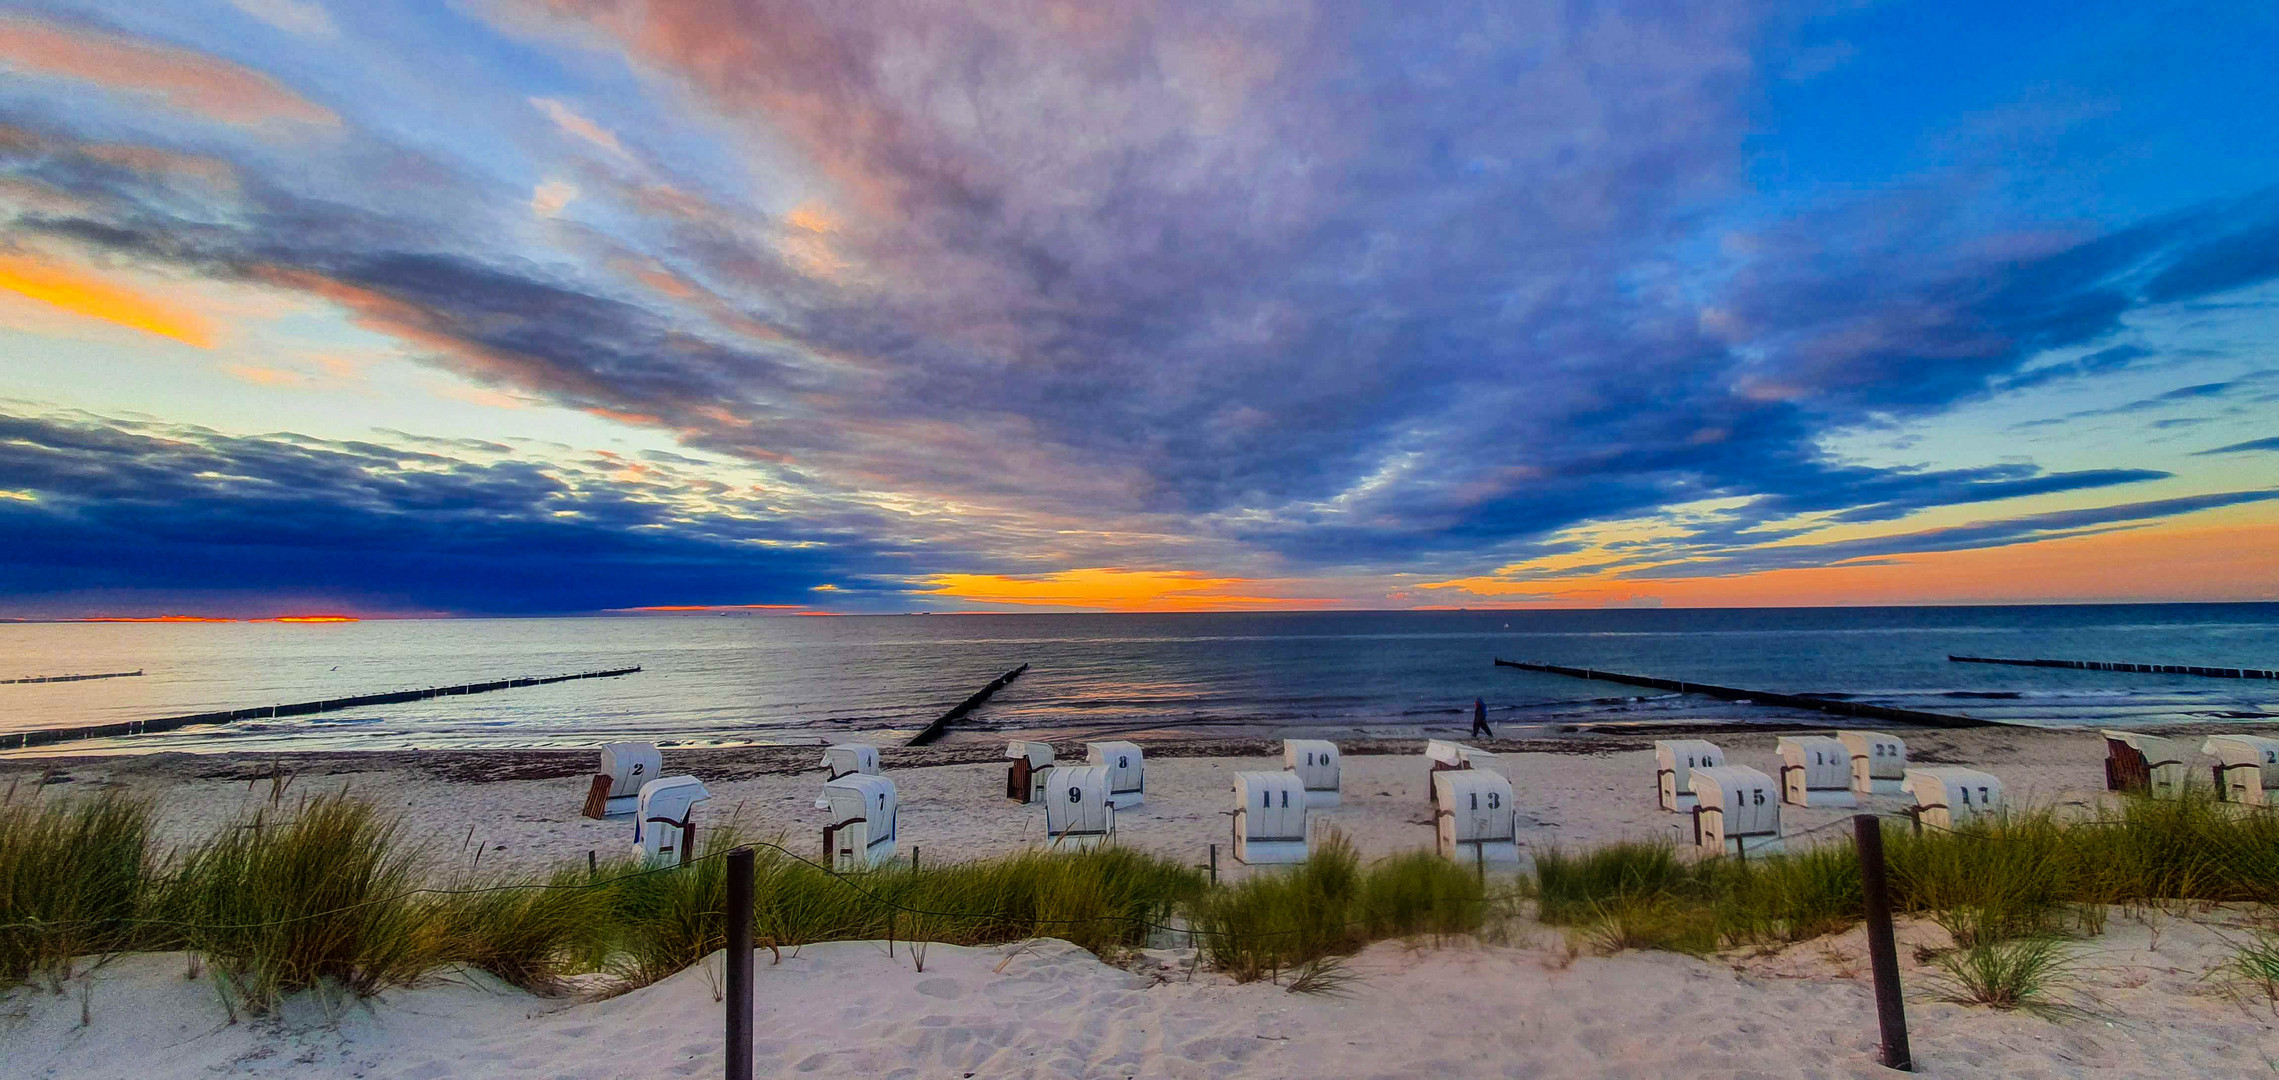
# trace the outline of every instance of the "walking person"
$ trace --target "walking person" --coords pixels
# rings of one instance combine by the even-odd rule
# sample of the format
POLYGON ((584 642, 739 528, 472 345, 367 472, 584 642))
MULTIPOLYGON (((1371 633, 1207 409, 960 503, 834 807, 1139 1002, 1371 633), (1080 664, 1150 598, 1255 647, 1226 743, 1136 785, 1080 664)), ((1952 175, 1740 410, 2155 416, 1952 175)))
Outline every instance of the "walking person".
POLYGON ((1476 698, 1473 715, 1471 733, 1472 737, 1481 737, 1494 738, 1493 733, 1487 721, 1484 699, 1476 698))

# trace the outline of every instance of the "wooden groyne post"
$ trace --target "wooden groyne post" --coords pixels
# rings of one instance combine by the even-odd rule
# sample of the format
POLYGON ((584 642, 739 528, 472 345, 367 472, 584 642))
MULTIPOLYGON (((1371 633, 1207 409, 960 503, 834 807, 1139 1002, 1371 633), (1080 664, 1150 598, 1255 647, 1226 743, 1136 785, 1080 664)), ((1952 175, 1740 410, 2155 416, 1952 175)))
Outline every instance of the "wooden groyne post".
POLYGON ((2215 678, 2279 680, 2279 670, 2164 664, 2053 659, 2019 659, 1967 656, 1948 654, 1949 662, 2134 673, 2175 674, 2215 678))
POLYGON ((145 671, 138 669, 133 671, 86 674, 74 674, 54 676, 26 677, 0 679, 0 685, 15 684, 57 683, 142 676, 145 671))
POLYGON ((1025 663, 1001 675, 935 720, 910 739, 905 745, 914 747, 928 745, 945 735, 949 724, 965 716, 985 702, 997 692, 1027 671, 1030 665, 1025 663))
POLYGON ((1555 665, 1494 659, 1495 665, 1582 679, 1608 681, 1684 693, 1695 693, 1731 701, 1745 701, 1869 719, 1879 719, 1924 726, 1955 728, 2002 726, 1999 722, 1955 714, 1937 713, 1763 691, 1749 690, 1703 683, 1633 675, 1555 665))
POLYGON ((639 666, 536 678, 523 678, 293 703, 88 726, 0 733, 0 750, 20 749, 32 746, 169 731, 195 725, 223 724, 246 719, 263 719, 314 714, 364 706, 400 703, 585 679, 617 677, 642 671, 639 666))

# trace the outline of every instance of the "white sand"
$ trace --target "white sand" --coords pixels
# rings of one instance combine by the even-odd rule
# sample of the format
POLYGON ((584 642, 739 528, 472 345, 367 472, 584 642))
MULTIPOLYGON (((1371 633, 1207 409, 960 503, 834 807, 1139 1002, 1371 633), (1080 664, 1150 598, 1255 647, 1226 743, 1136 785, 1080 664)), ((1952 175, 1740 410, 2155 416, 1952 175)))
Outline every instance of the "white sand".
MULTIPOLYGON (((402 810, 407 829, 442 860, 471 863, 479 845, 483 866, 541 867, 624 851, 632 835, 629 817, 597 822, 580 816, 587 778, 469 782, 399 765, 324 775, 287 757, 287 802, 306 793, 346 789, 402 810)), ((1661 811, 1655 802, 1653 753, 1646 749, 1574 753, 1529 753, 1500 755, 1493 767, 1511 778, 1519 804, 1523 850, 1657 836, 1691 843, 1690 818, 1661 811)), ((1005 801, 1003 762, 886 770, 899 786, 901 851, 919 848, 921 860, 962 859, 1016 850, 1044 839, 1043 810, 1005 801)), ((1912 756, 1984 767, 2004 778, 2010 798, 2030 804, 2091 804, 2102 797, 2104 742, 2093 732, 1984 729, 1907 733, 1912 756)), ((1232 774, 1245 769, 1281 769, 1280 758, 1154 758, 1147 761, 1147 805, 1118 815, 1118 841, 1201 865, 1217 842, 1224 874, 1241 874, 1228 849, 1232 774)), ((196 772, 228 771, 217 759, 168 755, 163 759, 81 758, 64 765, 73 781, 44 789, 50 798, 108 785, 156 798, 169 840, 189 840, 267 804, 271 783, 196 778, 196 772)), ((1318 818, 1345 832, 1369 858, 1433 845, 1427 765, 1420 756, 1349 753, 1344 760, 1344 805, 1318 818)), ((823 777, 817 773, 705 779, 715 798, 700 813, 699 826, 737 820, 749 835, 782 836, 794 851, 820 853, 820 831, 828 815, 812 807, 823 777)), ((1776 735, 1717 736, 1732 760, 1777 775, 1776 735)), ((1784 829, 1793 834, 1844 820, 1853 810, 1783 808, 1784 829)), ((0 762, 0 787, 14 776, 28 785, 39 776, 26 762, 0 762)), ((1897 796, 1869 799, 1869 808, 1896 812, 1906 801, 1897 796)), ((242 766, 267 770, 267 756, 240 761, 242 766)), ((666 772, 683 769, 668 750, 666 772)), ((326 758, 325 769, 357 768, 326 758)))
MULTIPOLYGON (((1757 959, 1724 962, 1648 953, 1573 957, 1555 933, 1519 947, 1375 945, 1350 965, 1359 978, 1342 998, 1291 994, 1271 984, 1231 985, 1211 976, 1169 983, 1102 964, 1075 947, 1047 941, 1021 951, 931 946, 921 974, 907 949, 866 941, 810 946, 773 967, 759 954, 755 1022, 758 1074, 864 1077, 1874 1077, 1875 1020, 1857 931, 1757 959)), ((481 977, 453 978, 326 1014, 314 1000, 298 1000, 279 1017, 231 1024, 208 977, 187 981, 181 956, 127 957, 67 985, 65 994, 21 990, 0 1001, 0 1076, 188 1080, 219 1075, 434 1080, 450 1077, 605 1078, 721 1075, 723 1011, 716 997, 718 960, 613 1000, 577 1004, 534 998, 481 977)), ((2061 1022, 1935 1002, 1909 960, 1911 1034, 1920 1075, 1932 1077, 2252 1077, 2279 1070, 2279 1029, 2266 1002, 2232 998, 2200 976, 2224 954, 2219 933, 2196 921, 2155 916, 2150 926, 2118 915, 2082 963, 2093 1015, 2061 1022)), ((1903 940, 1938 933, 1909 926, 1903 940)))
MULTIPOLYGON (((1577 955, 1566 934, 1519 922, 1508 945, 1374 946, 1354 961, 1351 997, 1323 998, 1189 974, 1176 953, 1120 970, 1060 942, 1041 943, 1004 962, 1008 950, 933 946, 921 974, 904 946, 843 942, 807 948, 772 967, 761 954, 757 1026, 761 1075, 920 1077, 1294 1076, 1837 1077, 1890 1075, 1872 1064, 1874 1018, 1859 930, 1763 955, 1740 953, 1707 961, 1666 954, 1577 955)), ((68 984, 62 994, 22 988, 0 1000, 0 1076, 168 1079, 223 1075, 363 1078, 717 1076, 721 1067, 718 961, 613 1000, 585 1003, 536 998, 479 976, 455 977, 327 1014, 312 998, 293 1001, 280 1017, 231 1024, 209 977, 186 982, 182 957, 126 957, 68 984)), ((2106 934, 2081 945, 2084 1018, 2060 1022, 1934 1002, 1909 943, 1944 943, 1934 926, 1901 928, 1917 1062, 1927 1077, 2269 1076, 2279 1071, 2279 1030, 2270 1004, 2231 996, 2210 974, 2245 935, 2241 913, 2203 910, 2188 917, 2115 915, 2106 934)), ((407 826, 455 862, 471 821, 488 865, 536 867, 624 844, 630 825, 578 817, 584 778, 468 782, 401 765, 328 775, 299 773, 287 795, 346 787, 403 809, 407 826)), ((1655 809, 1650 751, 1510 755, 1496 764, 1515 781, 1529 847, 1673 834, 1687 820, 1655 809)), ((935 861, 1011 850, 1039 839, 1042 812, 1002 800, 1002 764, 890 770, 902 789, 904 841, 935 861)), ((2095 734, 2000 731, 1909 733, 1917 757, 1988 767, 2024 802, 2089 805, 2100 799, 2102 746, 2095 734)), ((1121 841, 1201 863, 1209 842, 1224 842, 1232 772, 1280 765, 1266 759, 1151 758, 1147 808, 1120 817, 1121 841)), ((217 763, 79 758, 46 798, 110 784, 157 798, 174 837, 187 840, 266 800, 269 784, 196 778, 217 763)), ((1421 758, 1349 755, 1343 807, 1329 817, 1371 856, 1431 845, 1421 758)), ((801 850, 818 845, 817 774, 716 779, 708 818, 790 835, 801 850)), ((1721 736, 1734 761, 1774 771, 1773 736, 1721 736)), ((1788 809, 1790 832, 1841 821, 1848 811, 1788 809)))

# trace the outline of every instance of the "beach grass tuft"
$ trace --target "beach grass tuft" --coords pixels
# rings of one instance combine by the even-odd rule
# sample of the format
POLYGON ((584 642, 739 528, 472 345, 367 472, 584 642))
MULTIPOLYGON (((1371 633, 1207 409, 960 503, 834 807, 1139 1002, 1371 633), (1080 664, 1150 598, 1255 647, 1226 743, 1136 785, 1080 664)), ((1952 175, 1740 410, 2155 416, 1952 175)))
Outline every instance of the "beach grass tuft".
POLYGON ((1285 871, 1261 873, 1203 894, 1191 904, 1199 946, 1213 966, 1240 981, 1267 980, 1325 957, 1347 954, 1374 940, 1405 937, 1435 937, 1476 932, 1487 919, 1486 888, 1472 871, 1426 852, 1388 858, 1364 868, 1349 840, 1332 828, 1315 836, 1309 860, 1285 871))
POLYGON ((328 985, 358 997, 409 983, 448 957, 450 938, 412 892, 419 885, 414 851, 398 843, 397 825, 381 818, 369 803, 347 796, 304 797, 294 807, 261 809, 183 854, 178 872, 158 889, 152 904, 160 933, 144 941, 145 947, 181 945, 203 955, 248 1012, 263 1012, 285 994, 328 985))
POLYGON ((1942 974, 1934 980, 1940 999, 1958 1004, 1979 1005, 2002 1010, 2019 1010, 2050 1018, 2079 1011, 2057 999, 2058 991, 2071 984, 2072 954, 2062 940, 2045 937, 2026 937, 1975 945, 1940 956, 1936 962, 1942 974))
POLYGON ((475 968, 538 994, 559 994, 569 989, 569 976, 606 967, 611 952, 610 897, 585 867, 576 867, 545 874, 522 874, 467 879, 454 883, 452 891, 433 898, 423 916, 437 949, 436 959, 475 968))
POLYGON ((0 804, 0 987, 40 974, 62 978, 75 958, 137 947, 140 927, 133 920, 140 914, 157 870, 151 833, 151 809, 149 803, 108 792, 85 798, 44 802, 25 797, 0 804))
POLYGON ((2231 959, 2217 973, 2260 993, 2275 1009, 2279 1009, 2279 934, 2271 931, 2258 931, 2253 938, 2238 947, 2231 959))

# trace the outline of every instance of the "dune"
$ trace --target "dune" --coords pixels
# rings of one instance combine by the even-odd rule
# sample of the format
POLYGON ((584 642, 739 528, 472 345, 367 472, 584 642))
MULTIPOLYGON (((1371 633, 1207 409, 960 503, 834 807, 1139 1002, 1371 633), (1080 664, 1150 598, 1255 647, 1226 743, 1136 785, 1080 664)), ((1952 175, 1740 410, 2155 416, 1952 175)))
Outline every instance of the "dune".
MULTIPOLYGON (((1187 973, 1185 954, 1153 951, 1121 969, 1057 940, 991 948, 929 947, 919 968, 906 943, 839 942, 758 958, 755 1015, 757 1072, 764 1076, 957 1077, 1860 1077, 1891 1075, 1873 1062, 1876 1024, 1857 931, 1766 954, 1699 959, 1665 953, 1577 954, 1564 935, 1521 927, 1514 945, 1380 943, 1352 959, 1341 995, 1326 996, 1187 973)), ((209 974, 189 980, 180 954, 121 957, 53 990, 24 987, 5 996, 0 1072, 11 1077, 166 1080, 227 1076, 437 1080, 453 1077, 594 1078, 719 1075, 723 1066, 720 958, 617 998, 580 1002, 536 997, 481 976, 452 976, 353 1005, 304 994, 270 1017, 232 1021, 209 974)), ((2083 946, 2083 1015, 2060 1021, 1934 1002, 1922 967, 1907 961, 1917 1074, 1930 1077, 2265 1076, 2279 1063, 2279 1031, 2267 1002, 2234 997, 2199 976, 2227 947, 2221 912, 2213 920, 2117 914, 2106 934, 2083 946)), ((1936 937, 1936 928, 1903 923, 1903 941, 1936 937)))
MULTIPOLYGON (((922 969, 907 943, 835 942, 759 957, 755 1024, 760 1075, 924 1077, 1841 1077, 1889 1075, 1874 1063, 1876 1029, 1861 932, 1704 958, 1632 951, 1601 956, 1588 937, 1521 918, 1493 926, 1486 939, 1377 943, 1350 960, 1337 994, 1303 994, 1195 969, 1193 952, 1166 948, 1103 960, 1058 940, 983 948, 926 946, 922 969)), ((478 974, 441 972, 421 985, 354 1002, 303 993, 268 1017, 233 1017, 209 972, 191 978, 188 957, 174 954, 117 956, 60 983, 19 987, 0 996, 0 1076, 177 1079, 220 1075, 366 1078, 717 1076, 723 1067, 719 956, 648 987, 597 1000, 539 997, 478 974)), ((1901 953, 1919 1074, 1933 1077, 2248 1076, 2279 1072, 2279 1013, 2271 1002, 2213 976, 2252 929, 2252 912, 2178 904, 2165 911, 2113 909, 2102 934, 2074 943, 2072 1014, 2054 1019, 1940 1002, 1926 951, 1948 943, 1935 925, 1901 920, 1901 953)), ((472 780, 462 756, 168 757, 8 763, 19 783, 47 772, 43 798, 109 785, 153 798, 167 830, 187 840, 270 798, 268 771, 291 777, 283 796, 347 789, 397 809, 436 861, 541 866, 620 846, 630 826, 579 818, 581 775, 472 780)), ((1524 850, 1678 835, 1683 819, 1654 809, 1651 753, 1640 739, 1603 739, 1560 753, 1507 753, 1496 761, 1519 793, 1524 850)), ((903 792, 903 838, 934 862, 1015 850, 1040 839, 1039 811, 1002 801, 1002 763, 892 767, 903 792)), ((2088 806, 2100 801, 2102 743, 2093 732, 1908 732, 1918 760, 1969 763, 1998 772, 2022 803, 2088 806)), ((1232 772, 1279 765, 1261 757, 1151 758, 1147 808, 1121 817, 1120 842, 1202 862, 1218 842, 1223 874, 1244 874, 1225 849, 1232 772)), ((1327 815, 1369 858, 1431 845, 1424 767, 1414 755, 1348 755, 1344 807, 1327 815)), ((821 776, 684 758, 716 791, 707 815, 808 849, 821 820, 811 803, 821 776)), ((1720 736, 1735 761, 1771 770, 1774 734, 1720 736)), ((1841 829, 1850 811, 1789 809, 1790 834, 1841 829)))

